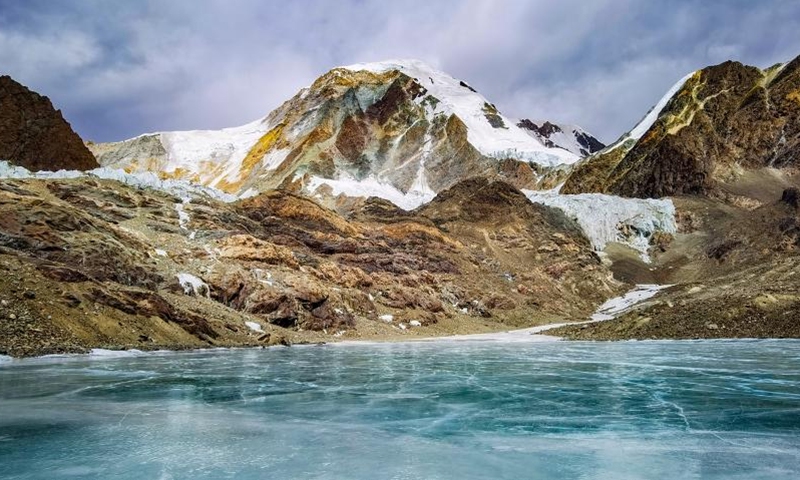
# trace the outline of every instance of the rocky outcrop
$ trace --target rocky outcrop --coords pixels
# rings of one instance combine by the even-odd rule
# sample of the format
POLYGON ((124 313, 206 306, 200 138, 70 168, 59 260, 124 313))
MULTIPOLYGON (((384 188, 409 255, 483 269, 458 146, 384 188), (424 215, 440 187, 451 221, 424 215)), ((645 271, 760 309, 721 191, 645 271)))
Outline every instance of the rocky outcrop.
POLYGON ((795 169, 800 162, 800 57, 792 61, 764 70, 730 61, 700 70, 691 75, 670 99, 640 138, 631 138, 627 134, 610 147, 587 159, 577 166, 562 189, 562 193, 601 192, 634 197, 659 197, 684 194, 720 195, 745 172, 762 168, 795 169))
POLYGON ((53 171, 62 169, 73 170, 88 170, 99 166, 95 158, 63 117, 60 111, 55 109, 49 99, 30 90, 7 76, 0 76, 0 160, 7 160, 12 164, 24 167, 32 171, 46 170, 53 171))

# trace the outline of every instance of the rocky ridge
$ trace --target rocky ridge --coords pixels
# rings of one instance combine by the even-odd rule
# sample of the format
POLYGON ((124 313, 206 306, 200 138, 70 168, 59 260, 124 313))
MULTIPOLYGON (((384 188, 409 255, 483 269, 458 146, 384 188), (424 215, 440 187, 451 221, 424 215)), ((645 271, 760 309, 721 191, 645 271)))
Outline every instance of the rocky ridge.
POLYGON ((790 176, 797 172, 800 140, 800 56, 790 62, 763 70, 731 61, 699 70, 681 80, 632 132, 623 136, 611 146, 581 162, 570 175, 562 189, 563 193, 601 192, 630 197, 659 197, 675 195, 708 195, 736 200, 741 182, 748 182, 750 172, 762 169, 773 169, 790 176))

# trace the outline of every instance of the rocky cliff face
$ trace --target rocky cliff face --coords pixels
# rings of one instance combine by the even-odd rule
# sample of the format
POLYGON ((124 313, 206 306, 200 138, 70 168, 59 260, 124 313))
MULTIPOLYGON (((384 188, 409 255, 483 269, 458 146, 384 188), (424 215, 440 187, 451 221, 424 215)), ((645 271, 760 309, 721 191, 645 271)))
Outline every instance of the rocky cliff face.
POLYGON ((30 90, 7 76, 0 76, 0 159, 33 171, 66 169, 73 170, 88 170, 99 166, 93 155, 63 117, 59 111, 55 109, 49 99, 30 90))
POLYGON ((544 142, 498 112, 497 108, 467 84, 417 61, 401 61, 347 66, 328 72, 264 119, 242 127, 217 131, 171 132, 147 135, 115 144, 95 145, 91 147, 104 166, 124 168, 128 171, 154 171, 165 177, 191 180, 238 195, 280 187, 327 197, 342 195, 382 197, 410 210, 463 179, 478 175, 505 180, 520 188, 549 187, 564 174, 546 175, 550 171, 577 161, 580 155, 544 142))
POLYGON ((682 80, 641 124, 614 144, 577 165, 562 189, 563 193, 601 192, 634 197, 657 197, 685 194, 716 195, 726 191, 726 185, 734 184, 748 171, 764 168, 772 168, 793 171, 800 162, 800 57, 792 61, 764 70, 730 61, 700 70, 682 80))

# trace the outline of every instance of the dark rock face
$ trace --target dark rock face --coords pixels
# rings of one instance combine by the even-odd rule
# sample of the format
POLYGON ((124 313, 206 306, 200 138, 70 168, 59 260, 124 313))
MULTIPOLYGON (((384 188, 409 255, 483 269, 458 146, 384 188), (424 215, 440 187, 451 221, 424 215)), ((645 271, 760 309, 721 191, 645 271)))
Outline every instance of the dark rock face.
POLYGON ((88 170, 99 166, 95 158, 48 98, 31 91, 7 76, 0 76, 0 158, 33 171, 66 169, 77 170, 88 170))
POLYGON ((597 152, 603 149, 606 146, 596 138, 586 132, 579 129, 573 129, 568 134, 572 135, 580 147, 579 151, 572 150, 565 145, 560 145, 551 139, 552 135, 558 133, 565 133, 562 126, 546 121, 540 125, 528 119, 523 119, 516 125, 533 133, 547 147, 551 148, 556 147, 564 148, 582 156, 587 156, 597 152))
POLYGON ((730 61, 698 71, 688 80, 663 109, 658 119, 639 141, 624 140, 615 148, 592 157, 575 169, 562 189, 562 193, 600 192, 632 197, 661 197, 671 195, 713 195, 738 166, 750 170, 766 167, 784 168, 798 167, 800 160, 800 57, 789 63, 764 70, 730 61))
POLYGON ((573 132, 577 141, 582 147, 581 151, 583 155, 589 155, 597 152, 605 148, 605 145, 596 138, 589 134, 585 132, 573 132))
POLYGON ((800 207, 800 189, 794 188, 789 188, 785 190, 784 189, 781 199, 782 202, 795 208, 796 209, 800 207))

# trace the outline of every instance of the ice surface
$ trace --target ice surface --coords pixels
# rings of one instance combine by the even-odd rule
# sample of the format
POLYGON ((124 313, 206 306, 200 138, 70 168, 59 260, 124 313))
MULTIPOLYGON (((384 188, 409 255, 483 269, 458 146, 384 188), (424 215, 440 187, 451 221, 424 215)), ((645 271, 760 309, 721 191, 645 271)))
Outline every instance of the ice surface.
POLYGON ((477 342, 380 344, 338 347, 318 346, 164 354, 122 358, 79 358, 19 361, 0 365, 0 477, 11 479, 56 478, 179 479, 255 478, 374 479, 676 479, 795 480, 800 469, 800 415, 800 341, 571 342, 514 344, 477 342))
POLYGON ((116 358, 122 358, 133 357, 137 356, 144 355, 143 351, 135 349, 123 350, 112 350, 97 348, 90 350, 89 357, 116 358))
POLYGON ((652 235, 657 232, 674 234, 677 230, 674 205, 670 199, 634 199, 601 194, 587 194, 565 195, 550 191, 544 192, 523 190, 527 197, 533 202, 561 209, 570 217, 576 220, 596 250, 602 251, 608 243, 617 242, 624 244, 639 252, 644 261, 649 261, 648 251, 652 235))

